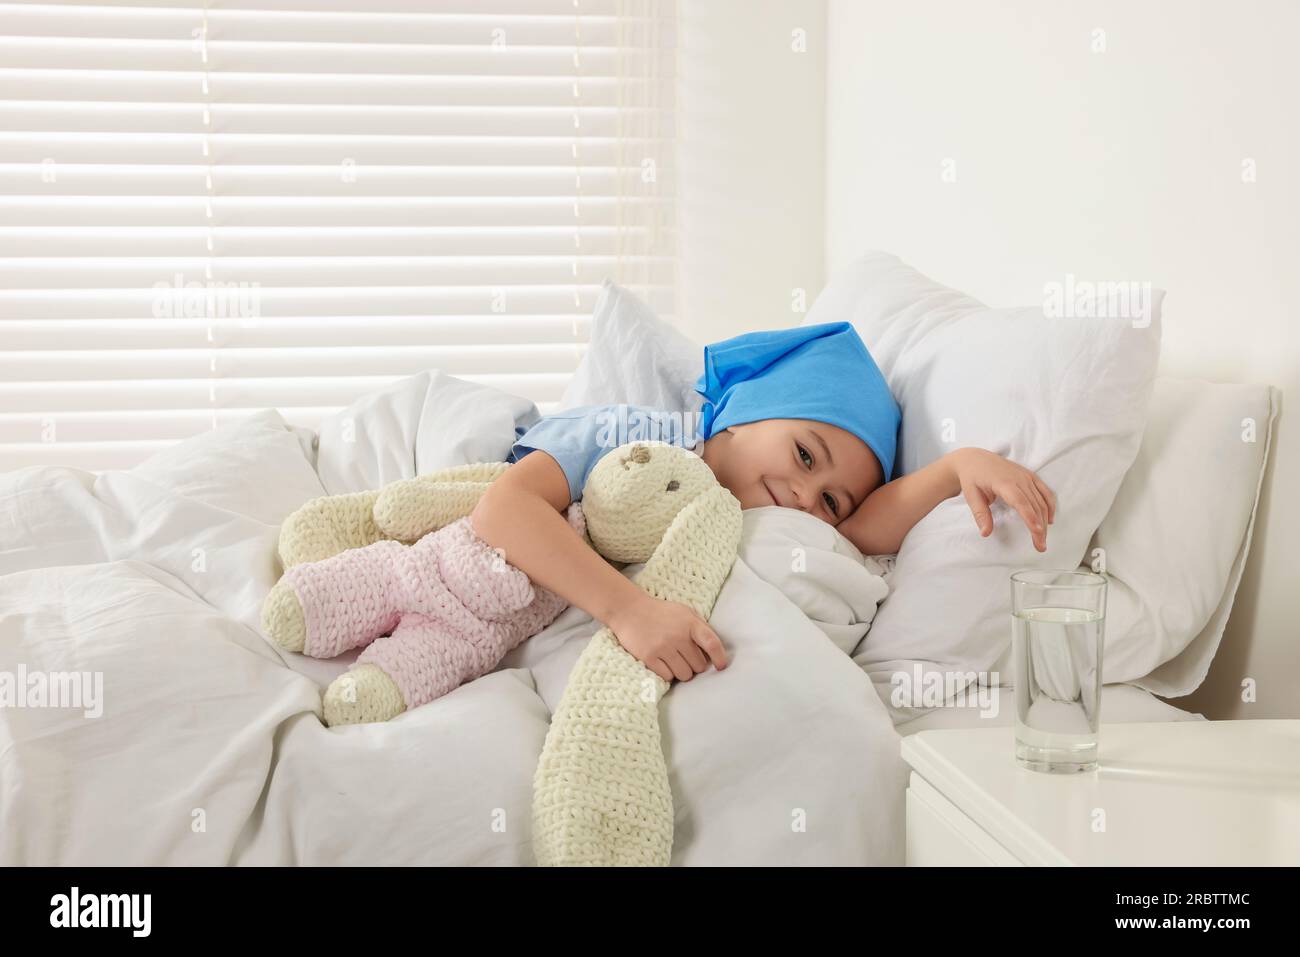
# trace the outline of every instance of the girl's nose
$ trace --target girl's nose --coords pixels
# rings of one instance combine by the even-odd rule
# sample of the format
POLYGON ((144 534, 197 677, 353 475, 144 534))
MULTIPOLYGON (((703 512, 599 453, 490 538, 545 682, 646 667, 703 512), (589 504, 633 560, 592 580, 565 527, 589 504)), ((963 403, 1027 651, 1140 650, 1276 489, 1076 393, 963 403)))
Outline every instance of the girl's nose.
POLYGON ((805 511, 809 511, 809 490, 805 482, 792 482, 790 486, 791 490, 794 495, 800 509, 805 511))

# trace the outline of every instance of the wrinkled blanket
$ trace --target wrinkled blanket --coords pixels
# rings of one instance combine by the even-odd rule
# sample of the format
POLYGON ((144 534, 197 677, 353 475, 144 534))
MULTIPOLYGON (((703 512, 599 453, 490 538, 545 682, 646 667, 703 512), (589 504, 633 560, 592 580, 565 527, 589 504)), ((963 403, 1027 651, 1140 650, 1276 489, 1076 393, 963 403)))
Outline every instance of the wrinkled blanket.
MULTIPOLYGON (((599 625, 575 607, 509 654, 498 670, 388 723, 328 729, 320 721, 320 688, 348 664, 279 653, 259 634, 259 604, 280 573, 274 549, 279 522, 310 497, 371 487, 457 463, 504 459, 516 426, 536 419, 536 408, 520 398, 436 372, 408 378, 328 419, 318 431, 288 426, 274 410, 177 444, 131 470, 91 473, 53 466, 0 473, 0 864, 531 864, 531 777, 569 670, 599 625)), ((886 591, 880 568, 824 523, 790 509, 746 511, 741 554, 709 620, 727 647, 731 665, 676 686, 663 704, 662 725, 676 813, 673 864, 901 864, 905 772, 891 720, 866 675, 849 658, 886 591)))

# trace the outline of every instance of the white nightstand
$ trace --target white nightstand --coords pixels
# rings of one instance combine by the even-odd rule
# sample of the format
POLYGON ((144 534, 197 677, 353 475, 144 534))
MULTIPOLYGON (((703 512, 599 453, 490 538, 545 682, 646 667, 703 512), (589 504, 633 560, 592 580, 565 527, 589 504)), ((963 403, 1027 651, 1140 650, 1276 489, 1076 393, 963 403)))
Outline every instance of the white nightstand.
POLYGON ((902 740, 902 756, 912 768, 907 796, 907 862, 909 866, 1132 865, 1300 865, 1300 719, 1102 724, 1097 772, 1068 775, 1037 773, 1017 766, 1013 754, 1014 729, 1008 727, 922 731, 902 740))

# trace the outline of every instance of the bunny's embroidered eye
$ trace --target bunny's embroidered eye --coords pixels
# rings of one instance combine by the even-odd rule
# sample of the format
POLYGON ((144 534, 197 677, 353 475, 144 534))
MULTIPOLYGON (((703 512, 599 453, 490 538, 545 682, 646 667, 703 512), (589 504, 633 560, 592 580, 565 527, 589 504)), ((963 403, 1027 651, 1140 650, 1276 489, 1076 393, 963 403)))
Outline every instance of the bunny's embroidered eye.
POLYGON ((679 480, 671 480, 666 487, 666 491, 675 491, 679 489, 680 485, 679 480))

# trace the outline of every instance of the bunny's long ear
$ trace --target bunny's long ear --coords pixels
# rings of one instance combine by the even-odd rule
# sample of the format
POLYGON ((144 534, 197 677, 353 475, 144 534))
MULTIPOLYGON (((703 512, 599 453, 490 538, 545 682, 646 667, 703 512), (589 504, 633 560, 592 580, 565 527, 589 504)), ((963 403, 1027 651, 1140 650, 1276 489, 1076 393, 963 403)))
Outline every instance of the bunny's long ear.
MULTIPOLYGON (((540 866, 667 866, 671 860, 674 820, 671 786, 661 738, 658 703, 670 685, 623 648, 608 626, 597 632, 575 664, 551 722, 534 777, 533 846, 540 866)), ((686 604, 707 619, 736 557, 742 527, 740 503, 720 485, 700 495, 678 514, 635 582, 653 596, 686 604)))
POLYGON ((741 505, 727 489, 717 486, 702 494, 679 513, 636 579, 636 583, 654 597, 687 605, 707 620, 736 557, 742 531, 741 505))

